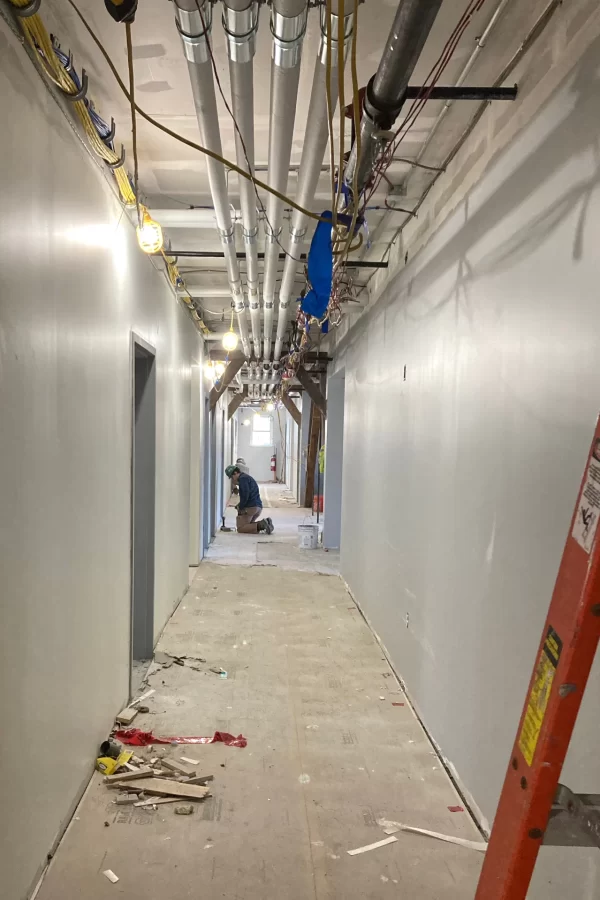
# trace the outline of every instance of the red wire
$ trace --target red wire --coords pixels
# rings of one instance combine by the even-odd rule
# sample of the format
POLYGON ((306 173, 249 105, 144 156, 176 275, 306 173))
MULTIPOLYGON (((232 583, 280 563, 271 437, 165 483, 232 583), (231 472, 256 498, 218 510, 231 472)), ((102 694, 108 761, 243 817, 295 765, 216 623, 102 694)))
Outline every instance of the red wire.
POLYGON ((414 125, 416 120, 425 106, 431 93, 450 61, 459 42, 474 16, 484 4, 485 0, 471 0, 441 51, 440 55, 432 67, 425 80, 425 86, 420 95, 414 99, 405 117, 395 133, 394 137, 376 164, 371 182, 369 193, 364 196, 363 205, 364 207, 374 194, 398 147, 414 125))

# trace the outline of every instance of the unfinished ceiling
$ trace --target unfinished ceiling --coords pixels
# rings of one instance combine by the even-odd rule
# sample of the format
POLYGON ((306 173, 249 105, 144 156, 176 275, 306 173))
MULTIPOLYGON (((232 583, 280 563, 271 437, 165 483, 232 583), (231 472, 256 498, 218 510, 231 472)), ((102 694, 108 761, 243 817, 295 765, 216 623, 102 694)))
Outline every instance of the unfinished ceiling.
MULTIPOLYGON (((153 210, 184 211, 192 206, 208 207, 205 222, 188 227, 165 225, 166 236, 175 250, 221 253, 222 243, 212 216, 213 203, 207 173, 206 158, 138 117, 139 185, 145 203, 153 210)), ((175 20, 175 4, 167 0, 141 0, 132 30, 137 102, 152 117, 187 138, 199 142, 198 123, 187 64, 175 20)), ((441 84, 454 84, 490 21, 495 25, 468 76, 467 85, 489 85, 495 81, 505 62, 518 45, 532 18, 531 5, 523 0, 485 0, 464 33, 445 70, 441 84)), ((388 207, 413 208, 432 174, 399 159, 391 164, 367 208, 365 244, 348 258, 349 271, 355 287, 364 285, 370 274, 369 268, 352 268, 353 260, 378 261, 405 215, 388 207)), ((63 45, 73 51, 76 65, 88 70, 91 97, 104 118, 115 117, 117 144, 123 143, 131 162, 131 123, 128 103, 97 48, 65 0, 49 0, 45 6, 49 23, 63 45)), ((221 334, 228 326, 231 298, 224 258, 178 257, 178 265, 211 330, 221 334)), ((268 181, 272 37, 268 4, 260 6, 254 65, 254 131, 256 176, 268 181)), ((295 198, 302 148, 311 128, 308 111, 315 62, 321 41, 321 9, 310 6, 304 39, 286 195, 295 198)), ((397 0, 367 0, 359 6, 357 29, 357 65, 359 86, 365 86, 377 68, 397 7, 397 0)), ((444 0, 410 82, 422 84, 463 12, 468 0, 444 0)), ((128 81, 124 26, 115 23, 96 0, 82 0, 77 4, 111 56, 124 81, 128 81)), ((453 103, 420 161, 430 166, 439 166, 478 107, 478 101, 462 101, 453 103)), ((444 105, 442 101, 430 101, 400 146, 402 159, 416 161, 444 105)), ((223 5, 213 4, 211 43, 219 82, 228 101, 231 96, 226 37, 222 23, 223 5)), ((218 114, 224 158, 236 161, 234 124, 216 87, 218 114)), ((227 190, 235 225, 235 245, 239 254, 244 250, 240 217, 240 180, 235 172, 227 172, 227 190)), ((331 172, 327 150, 311 207, 316 213, 331 208, 331 172)), ((351 66, 345 65, 345 105, 352 101, 351 66)), ((264 220, 259 210, 258 253, 265 252, 264 220)), ((286 204, 281 239, 285 246, 291 211, 286 204)), ((294 284, 298 295, 306 280, 299 265, 294 284)), ((340 117, 337 109, 333 124, 337 159, 340 117)), ((350 149, 352 122, 345 119, 345 148, 350 149)), ((246 260, 240 259, 241 283, 246 291, 246 260)), ((315 222, 311 221, 302 250, 307 251, 315 222)), ((259 258, 258 281, 262 293, 264 261, 259 258)), ((259 189, 260 200, 266 205, 267 193, 259 189)), ((277 323, 277 281, 274 314, 277 323)), ((346 12, 354 4, 346 0, 346 12)), ((279 260, 279 276, 284 262, 279 260)))

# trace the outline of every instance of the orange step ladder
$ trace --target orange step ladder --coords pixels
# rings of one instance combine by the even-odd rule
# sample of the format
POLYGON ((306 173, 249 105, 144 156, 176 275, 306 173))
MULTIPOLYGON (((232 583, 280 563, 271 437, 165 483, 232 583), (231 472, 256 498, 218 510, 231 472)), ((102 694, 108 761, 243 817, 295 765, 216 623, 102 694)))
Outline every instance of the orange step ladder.
POLYGON ((600 637, 600 421, 596 428, 537 655, 514 746, 511 755, 479 882, 475 900, 525 900, 541 845, 600 847, 600 795, 575 794, 559 782, 560 776, 600 637))

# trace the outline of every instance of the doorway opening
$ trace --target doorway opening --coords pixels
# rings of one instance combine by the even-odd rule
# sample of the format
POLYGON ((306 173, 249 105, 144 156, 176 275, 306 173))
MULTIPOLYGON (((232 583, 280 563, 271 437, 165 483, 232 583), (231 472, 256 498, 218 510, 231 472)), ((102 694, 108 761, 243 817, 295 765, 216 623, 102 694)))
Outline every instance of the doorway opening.
POLYGON ((323 544, 326 549, 337 549, 341 547, 342 533, 343 484, 344 411, 345 400, 345 370, 327 378, 327 411, 324 486, 324 519, 323 544))
POLYGON ((205 553, 209 548, 211 540, 211 516, 212 494, 211 485, 213 476, 211 447, 212 441, 212 416, 209 404, 209 398, 205 398, 204 420, 203 451, 204 466, 203 471, 203 549, 205 553))
POLYGON ((155 541, 155 480, 156 458, 156 379, 155 350, 140 338, 133 334, 132 474, 131 604, 131 664, 130 690, 132 694, 139 688, 153 655, 154 637, 154 571, 155 541))

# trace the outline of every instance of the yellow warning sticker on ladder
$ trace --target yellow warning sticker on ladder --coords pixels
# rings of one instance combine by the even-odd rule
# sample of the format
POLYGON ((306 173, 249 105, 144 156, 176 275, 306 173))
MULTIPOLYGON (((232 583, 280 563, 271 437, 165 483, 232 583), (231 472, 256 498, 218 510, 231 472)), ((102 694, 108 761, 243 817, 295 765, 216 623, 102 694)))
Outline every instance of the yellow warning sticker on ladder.
POLYGON ((562 648, 562 641, 553 628, 549 627, 546 639, 541 650, 526 708, 525 716, 519 739, 519 747, 528 765, 532 765, 547 707, 562 648))

